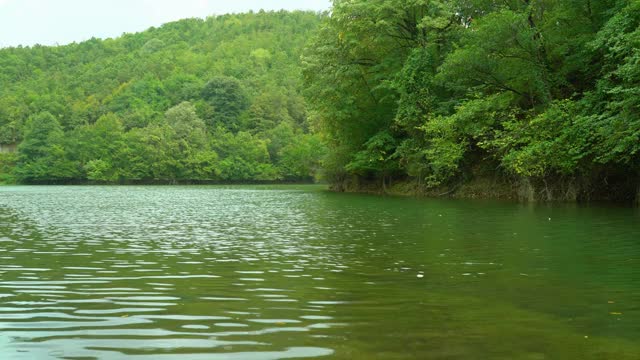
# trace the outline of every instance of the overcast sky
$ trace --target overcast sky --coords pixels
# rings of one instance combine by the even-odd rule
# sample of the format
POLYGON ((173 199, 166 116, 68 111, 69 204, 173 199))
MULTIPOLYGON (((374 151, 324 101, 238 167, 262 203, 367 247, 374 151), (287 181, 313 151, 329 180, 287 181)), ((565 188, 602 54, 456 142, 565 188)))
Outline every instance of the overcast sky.
POLYGON ((0 47, 41 44, 46 45, 65 44, 87 40, 94 36, 99 38, 116 37, 125 32, 136 32, 171 21, 192 17, 205 17, 209 15, 252 10, 277 10, 281 9, 326 10, 330 8, 331 0, 0 0, 0 47))

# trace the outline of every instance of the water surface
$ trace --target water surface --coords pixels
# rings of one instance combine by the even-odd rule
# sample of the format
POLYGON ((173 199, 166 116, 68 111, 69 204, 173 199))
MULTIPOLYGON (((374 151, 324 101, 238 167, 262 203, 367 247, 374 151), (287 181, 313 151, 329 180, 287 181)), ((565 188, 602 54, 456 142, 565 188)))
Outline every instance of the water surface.
POLYGON ((328 193, 320 187, 0 187, 0 359, 129 359, 138 360, 271 359, 640 359, 640 215, 638 210, 605 206, 527 206, 509 203, 426 200, 328 193))

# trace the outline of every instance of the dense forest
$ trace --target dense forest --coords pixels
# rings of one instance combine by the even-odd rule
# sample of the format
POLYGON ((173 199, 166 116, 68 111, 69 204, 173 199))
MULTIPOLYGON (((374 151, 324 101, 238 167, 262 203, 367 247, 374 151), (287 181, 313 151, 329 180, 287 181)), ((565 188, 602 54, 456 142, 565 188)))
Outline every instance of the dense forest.
POLYGON ((9 48, 0 50, 0 153, 0 182, 96 182, 303 181, 322 176, 338 190, 396 191, 442 195, 519 197, 531 200, 634 200, 640 195, 640 0, 334 0, 332 10, 325 14, 305 12, 263 12, 185 20, 118 38, 54 47, 9 48))
POLYGON ((331 15, 326 18, 304 54, 304 73, 311 114, 331 149, 324 163, 327 175, 337 189, 391 188, 395 185, 411 183, 411 189, 439 195, 466 191, 468 196, 518 196, 532 200, 583 200, 598 199, 631 200, 640 195, 640 0, 335 0, 331 15))
POLYGON ((318 135, 311 134, 302 87, 300 53, 321 19, 321 15, 308 12, 262 12, 183 20, 135 34, 126 34, 116 39, 95 39, 77 44, 52 47, 39 46, 0 49, 0 183, 49 183, 94 182, 100 183, 221 181, 226 182, 261 181, 310 181, 317 171, 324 148, 318 135))

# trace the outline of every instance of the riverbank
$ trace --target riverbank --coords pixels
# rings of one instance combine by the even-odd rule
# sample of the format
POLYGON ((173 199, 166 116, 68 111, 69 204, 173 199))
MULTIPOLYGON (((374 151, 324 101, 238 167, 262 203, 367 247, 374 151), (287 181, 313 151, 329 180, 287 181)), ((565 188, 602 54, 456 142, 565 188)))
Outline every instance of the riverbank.
POLYGON ((330 184, 330 189, 335 192, 364 193, 385 195, 461 199, 491 199, 516 201, 526 203, 548 203, 561 202, 568 203, 613 202, 640 206, 640 179, 625 179, 625 181, 614 181, 608 182, 606 178, 598 182, 573 179, 564 179, 552 181, 537 180, 520 178, 487 177, 483 176, 452 184, 433 188, 428 188, 416 179, 408 178, 387 181, 384 185, 381 180, 351 177, 339 183, 330 184))

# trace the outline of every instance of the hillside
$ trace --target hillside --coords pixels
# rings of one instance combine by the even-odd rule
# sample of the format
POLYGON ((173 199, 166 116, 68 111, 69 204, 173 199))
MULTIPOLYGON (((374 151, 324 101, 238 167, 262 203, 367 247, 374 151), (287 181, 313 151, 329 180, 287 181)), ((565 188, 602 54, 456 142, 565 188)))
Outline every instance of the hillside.
POLYGON ((305 54, 305 75, 310 108, 318 117, 320 127, 329 141, 330 153, 325 163, 328 176, 339 190, 387 189, 401 182, 414 191, 437 195, 463 192, 463 196, 494 196, 519 197, 530 200, 640 200, 640 11, 640 1, 618 0, 590 1, 549 0, 488 1, 484 0, 374 0, 336 0, 331 12, 305 54))
POLYGON ((311 12, 281 12, 252 13, 183 20, 135 34, 126 34, 116 39, 94 40, 54 48, 41 46, 0 49, 0 182, 38 183, 91 181, 116 183, 122 182, 237 181, 309 180, 314 176, 323 148, 317 136, 310 134, 305 101, 301 94, 300 54, 305 43, 318 26, 322 16, 311 12), (18 153, 10 151, 18 143, 18 153))

